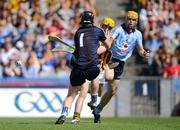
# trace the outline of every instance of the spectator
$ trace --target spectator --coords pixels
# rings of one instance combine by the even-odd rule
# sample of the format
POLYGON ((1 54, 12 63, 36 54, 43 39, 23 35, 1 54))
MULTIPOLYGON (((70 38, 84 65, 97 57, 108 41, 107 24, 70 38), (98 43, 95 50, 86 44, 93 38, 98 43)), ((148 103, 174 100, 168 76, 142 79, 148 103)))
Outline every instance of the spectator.
POLYGON ((143 31, 146 26, 147 24, 148 26, 148 16, 156 17, 158 14, 156 9, 157 7, 155 6, 157 6, 155 2, 153 1, 147 1, 145 7, 140 10, 140 24, 141 22, 140 26, 141 24, 141 28, 143 31))
POLYGON ((175 18, 173 14, 169 16, 169 20, 168 24, 163 26, 163 31, 165 36, 170 40, 174 39, 176 37, 176 33, 179 32, 180 32, 180 26, 175 20, 175 18))
POLYGON ((170 44, 172 45, 170 45, 174 52, 176 53, 175 50, 179 45, 180 47, 180 31, 176 33, 176 37, 175 38, 170 40, 170 44))
POLYGON ((3 77, 23 77, 23 75, 22 70, 18 67, 16 65, 16 60, 12 58, 10 60, 9 58, 9 63, 5 65, 4 64, 3 73, 3 77))
POLYGON ((169 59, 172 53, 170 49, 168 47, 168 40, 167 38, 163 38, 163 43, 161 47, 160 46, 159 50, 156 51, 154 55, 154 59, 153 63, 151 67, 152 67, 151 70, 151 74, 155 76, 161 76, 163 72, 162 71, 163 66, 168 62, 167 59, 168 61, 168 57, 169 59))
POLYGON ((27 32, 28 31, 28 27, 25 19, 23 18, 19 18, 21 19, 18 19, 16 27, 17 27, 17 30, 20 36, 19 40, 20 38, 22 40, 24 36, 27 32))
POLYGON ((20 55, 22 59, 26 60, 28 58, 29 54, 23 41, 17 41, 16 44, 16 48, 17 48, 19 52, 19 56, 20 55))
POLYGON ((172 56, 170 60, 170 63, 165 65, 163 68, 163 77, 165 78, 169 78, 176 77, 180 76, 180 64, 178 64, 177 57, 176 56, 172 56))
POLYGON ((177 57, 178 62, 180 65, 180 43, 179 41, 179 46, 177 46, 177 48, 175 50, 175 54, 177 57))
POLYGON ((32 51, 31 53, 27 59, 27 63, 26 61, 25 65, 22 66, 23 76, 26 78, 38 78, 39 74, 40 66, 39 62, 36 56, 32 51))
POLYGON ((63 58, 64 59, 61 59, 59 64, 58 65, 56 69, 56 73, 58 77, 64 77, 68 78, 70 74, 70 66, 69 68, 67 60, 63 58))
POLYGON ((46 48, 43 52, 42 58, 39 60, 41 65, 41 75, 46 76, 44 75, 48 75, 52 73, 55 73, 55 69, 54 69, 56 65, 57 62, 56 59, 53 54, 51 50, 52 48, 52 44, 49 42, 47 42, 45 46, 47 46, 44 48, 46 48))
POLYGON ((9 64, 9 61, 11 57, 12 57, 14 53, 17 53, 18 51, 14 46, 13 48, 12 38, 11 37, 7 37, 5 40, 5 42, 3 46, 5 48, 3 48, 1 53, 0 54, 0 59, 2 60, 2 64, 5 65, 9 64))

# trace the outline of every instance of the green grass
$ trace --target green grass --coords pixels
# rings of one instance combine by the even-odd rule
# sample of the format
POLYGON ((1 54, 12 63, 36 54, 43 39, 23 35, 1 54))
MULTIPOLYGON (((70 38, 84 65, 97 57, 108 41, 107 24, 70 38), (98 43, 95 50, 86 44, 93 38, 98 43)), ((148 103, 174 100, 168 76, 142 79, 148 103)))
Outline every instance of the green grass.
POLYGON ((0 130, 180 130, 180 118, 177 117, 171 118, 149 117, 130 117, 126 118, 102 118, 102 123, 100 124, 95 124, 93 123, 93 119, 86 119, 88 118, 81 119, 81 121, 79 125, 74 125, 70 124, 71 120, 69 119, 66 120, 65 124, 61 125, 54 125, 54 123, 56 119, 54 118, 0 118, 0 130))

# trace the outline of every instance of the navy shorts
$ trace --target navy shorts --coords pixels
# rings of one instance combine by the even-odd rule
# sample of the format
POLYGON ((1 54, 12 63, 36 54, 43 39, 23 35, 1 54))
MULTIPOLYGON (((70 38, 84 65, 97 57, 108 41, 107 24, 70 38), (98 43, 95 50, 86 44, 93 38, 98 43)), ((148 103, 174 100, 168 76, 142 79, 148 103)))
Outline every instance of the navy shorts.
POLYGON ((123 61, 117 60, 119 59, 112 58, 110 62, 114 63, 117 62, 120 64, 118 66, 114 68, 114 78, 112 79, 120 79, 121 76, 123 72, 124 68, 124 66, 125 62, 123 61))
POLYGON ((92 67, 90 68, 89 68, 85 70, 80 69, 76 68, 73 68, 70 75, 70 81, 72 86, 79 86, 85 83, 86 79, 91 81, 93 80, 99 75, 100 71, 99 67, 92 67))

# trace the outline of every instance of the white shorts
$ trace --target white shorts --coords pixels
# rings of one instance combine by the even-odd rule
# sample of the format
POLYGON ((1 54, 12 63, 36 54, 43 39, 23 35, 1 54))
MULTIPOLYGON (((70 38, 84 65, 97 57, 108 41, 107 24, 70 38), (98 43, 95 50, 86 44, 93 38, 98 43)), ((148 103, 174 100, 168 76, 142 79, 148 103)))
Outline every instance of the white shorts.
POLYGON ((98 77, 99 79, 99 83, 101 84, 105 84, 105 71, 103 70, 99 73, 98 77))

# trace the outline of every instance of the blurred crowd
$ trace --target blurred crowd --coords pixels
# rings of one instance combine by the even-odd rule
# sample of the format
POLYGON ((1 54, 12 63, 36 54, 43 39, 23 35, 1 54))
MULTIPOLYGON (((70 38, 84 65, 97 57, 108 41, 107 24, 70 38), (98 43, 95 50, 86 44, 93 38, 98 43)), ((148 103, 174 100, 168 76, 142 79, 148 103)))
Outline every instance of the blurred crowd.
POLYGON ((140 16, 139 20, 140 22, 139 24, 141 29, 143 33, 144 43, 146 48, 150 50, 152 52, 150 57, 148 61, 150 75, 157 76, 162 76, 166 78, 177 76, 180 76, 180 1, 178 0, 139 0, 141 7, 139 14, 140 16))
POLYGON ((73 38, 75 32, 79 26, 80 18, 80 14, 85 10, 89 10, 93 11, 96 16, 98 15, 97 10, 95 6, 95 0, 28 0, 1 0, 0 3, 0 77, 22 77, 26 78, 49 77, 54 77, 52 76, 61 77, 68 76, 70 69, 69 62, 70 58, 70 54, 64 52, 60 52, 52 53, 51 49, 60 45, 56 42, 48 42, 48 35, 57 35, 62 38, 70 44, 74 44, 73 38), (22 66, 17 66, 16 60, 20 60, 22 62, 22 66))
MULTIPOLYGON (((52 53, 51 49, 60 45, 56 42, 48 42, 48 35, 57 35, 70 44, 74 44, 73 38, 75 32, 79 26, 80 18, 80 14, 85 10, 91 10, 95 15, 96 19, 95 24, 98 25, 98 11, 95 4, 97 0, 28 0, 30 1, 22 0, 1 0, 0 3, 0 77, 22 77, 26 78, 47 77, 54 77, 52 76, 61 77, 68 76, 70 72, 69 59, 70 61, 71 54, 63 52, 52 53), (22 66, 18 68, 16 62, 19 58, 22 62, 22 66)), ((180 76, 180 0, 139 0, 139 4, 141 8, 139 12, 139 25, 140 29, 143 33, 144 46, 151 51, 151 55, 148 61, 149 71, 149 75, 156 76, 162 76, 166 78, 176 76, 180 76)))

